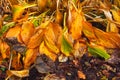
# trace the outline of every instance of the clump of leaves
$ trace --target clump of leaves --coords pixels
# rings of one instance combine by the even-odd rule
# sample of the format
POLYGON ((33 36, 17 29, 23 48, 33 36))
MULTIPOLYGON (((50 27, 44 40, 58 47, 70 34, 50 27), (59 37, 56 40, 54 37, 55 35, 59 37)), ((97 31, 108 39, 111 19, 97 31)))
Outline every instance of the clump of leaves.
MULTIPOLYGON (((113 1, 113 5, 109 0, 101 0, 93 1, 95 0, 89 1, 85 0, 81 2, 82 1, 76 0, 46 0, 44 1, 40 0, 34 1, 34 4, 31 4, 25 0, 21 0, 16 3, 12 4, 11 3, 12 10, 12 18, 10 22, 9 21, 3 25, 2 26, 0 32, 0 55, 1 53, 3 59, 7 58, 11 61, 9 67, 10 65, 9 69, 14 68, 15 71, 11 70, 8 70, 8 78, 12 75, 14 75, 20 77, 25 77, 28 76, 28 71, 32 64, 36 63, 36 67, 41 74, 43 70, 43 73, 48 73, 52 71, 51 68, 54 68, 54 61, 56 61, 61 53, 63 56, 70 57, 77 58, 75 57, 81 58, 83 54, 87 53, 89 52, 92 56, 101 57, 105 59, 106 61, 111 59, 111 54, 115 54, 114 53, 110 53, 105 49, 119 49, 120 47, 120 33, 119 35, 120 19, 119 21, 120 16, 119 9, 120 11, 119 4, 119 0, 117 0, 113 1), (42 57, 38 57, 39 55, 43 55, 43 54, 49 57, 48 61, 45 61, 42 57), (21 66, 22 71, 17 71, 19 68, 16 67, 15 64, 21 66), (102 24, 104 25, 99 27, 95 24, 96 22, 102 24), (14 41, 10 39, 16 39, 14 40, 19 42, 12 44, 10 43, 14 41), (53 66, 50 65, 49 62, 53 64, 53 66), (40 10, 36 11, 36 6, 38 10, 39 9, 40 10), (24 76, 22 75, 26 73, 26 75, 24 76), (18 59, 17 62, 14 60, 18 59), (12 53, 14 55, 9 55, 12 53), (36 59, 38 61, 35 63, 36 59), (7 40, 6 42, 3 40, 7 40), (13 64, 12 68, 11 64, 13 64), (117 1, 118 3, 114 2, 117 1), (43 68, 41 67, 46 66, 43 68), (12 45, 12 50, 11 48, 12 45), (25 54, 20 54, 23 53, 25 54)), ((10 4, 12 1, 10 0, 10 4)), ((4 20, 3 18, 3 22, 4 24, 4 20)))

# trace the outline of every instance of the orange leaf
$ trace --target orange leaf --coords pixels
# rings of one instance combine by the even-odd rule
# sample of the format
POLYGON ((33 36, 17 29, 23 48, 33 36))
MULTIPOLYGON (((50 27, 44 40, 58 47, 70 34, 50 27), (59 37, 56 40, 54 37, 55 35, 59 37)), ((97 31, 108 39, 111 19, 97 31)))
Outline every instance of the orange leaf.
POLYGON ((43 39, 43 37, 45 30, 41 29, 38 29, 40 30, 36 32, 30 39, 27 46, 29 47, 27 48, 35 48, 39 46, 43 39))
POLYGON ((22 64, 20 60, 20 56, 21 57, 20 53, 17 53, 17 55, 14 55, 12 62, 12 66, 15 70, 19 70, 23 68, 22 64))
POLYGON ((97 38, 98 38, 97 43, 98 44, 107 48, 117 48, 116 42, 111 39, 111 35, 99 29, 95 28, 95 34, 97 38))
POLYGON ((9 58, 10 51, 10 47, 6 44, 8 43, 2 42, 0 46, 0 52, 3 58, 3 59, 8 58, 9 58))
MULTIPOLYGON (((45 34, 45 38, 49 44, 50 43, 51 45, 58 46, 56 47, 60 48, 60 38, 62 33, 62 29, 60 25, 55 23, 50 23, 47 27, 45 34)), ((45 41, 45 43, 46 43, 46 42, 45 41)), ((48 47, 49 47, 49 46, 48 45, 48 47)), ((58 51, 57 50, 57 52, 58 52, 58 51)))
POLYGON ((13 19, 14 21, 21 17, 23 12, 24 12, 24 10, 23 6, 18 5, 14 5, 13 8, 13 19))
POLYGON ((48 57, 54 61, 56 60, 57 56, 57 55, 50 51, 49 50, 45 45, 44 40, 39 47, 39 52, 40 54, 44 54, 48 56, 48 57))
MULTIPOLYGON (((70 32, 73 38, 73 39, 77 39, 81 37, 82 29, 83 23, 82 25, 83 17, 81 10, 80 11, 80 12, 73 10, 71 12, 71 21, 69 22, 70 26, 70 32)), ((70 15, 69 14, 69 16, 70 16, 70 15)))
POLYGON ((6 38, 12 37, 16 37, 19 42, 22 42, 20 35, 21 26, 20 28, 20 26, 16 26, 14 27, 9 29, 9 30, 6 35, 6 38))
POLYGON ((30 38, 34 33, 35 28, 34 27, 32 23, 30 22, 27 22, 23 23, 21 31, 21 35, 20 33, 22 39, 25 44, 27 44, 30 38))
POLYGON ((26 54, 25 57, 24 62, 23 60, 24 64, 24 68, 29 68, 30 65, 33 64, 36 58, 38 51, 38 49, 27 49, 26 53, 24 54, 26 54))
POLYGON ((94 29, 92 25, 90 23, 83 21, 83 32, 84 34, 90 41, 96 38, 94 31, 94 29))

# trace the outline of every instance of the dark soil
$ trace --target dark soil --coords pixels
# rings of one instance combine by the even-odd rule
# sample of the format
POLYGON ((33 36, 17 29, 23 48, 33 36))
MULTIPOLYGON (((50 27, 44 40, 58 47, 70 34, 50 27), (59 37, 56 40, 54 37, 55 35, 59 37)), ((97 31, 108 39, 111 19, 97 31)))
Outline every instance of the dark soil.
MULTIPOLYGON (((104 60, 105 59, 100 58, 96 57, 98 58, 91 56, 92 57, 85 55, 80 59, 70 60, 70 59, 66 62, 62 62, 62 63, 57 61, 55 62, 50 62, 49 58, 44 55, 39 58, 44 59, 43 62, 44 60, 44 65, 43 70, 49 67, 52 68, 51 67, 55 69, 51 69, 48 70, 49 72, 42 73, 37 70, 40 69, 41 69, 41 64, 36 64, 40 66, 40 68, 36 68, 36 66, 31 69, 30 68, 30 72, 29 77, 24 78, 21 80, 43 80, 46 75, 50 74, 54 74, 59 78, 64 78, 63 80, 120 80, 120 64, 119 62, 114 64, 113 63, 109 63, 104 60), (81 79, 79 78, 77 73, 78 71, 82 71, 84 74, 86 78, 87 79, 81 79), (73 62, 76 61, 77 63, 73 62), (48 65, 45 65, 46 64, 48 65), (53 66, 54 65, 54 67, 53 66)), ((5 76, 5 72, 0 71, 0 80, 5 80, 3 79, 7 76, 5 76)), ((52 79, 47 79, 50 80, 59 80, 54 78, 52 79)), ((59 79, 60 80, 61 80, 63 79, 59 79)))

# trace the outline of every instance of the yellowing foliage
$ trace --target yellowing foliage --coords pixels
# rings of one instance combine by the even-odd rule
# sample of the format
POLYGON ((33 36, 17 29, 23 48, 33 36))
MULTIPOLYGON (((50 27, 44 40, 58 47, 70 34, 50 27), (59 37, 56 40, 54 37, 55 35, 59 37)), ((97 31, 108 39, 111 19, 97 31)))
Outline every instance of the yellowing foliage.
POLYGON ((22 42, 20 35, 21 27, 20 26, 16 26, 14 27, 9 29, 9 30, 6 35, 6 38, 15 37, 17 38, 19 42, 22 42))
POLYGON ((29 48, 35 48, 39 46, 43 39, 43 35, 45 30, 41 29, 33 35, 30 39, 27 46, 29 48))
POLYGON ((38 49, 27 49, 26 54, 25 52, 24 64, 24 68, 29 68, 31 64, 33 64, 35 60, 38 53, 38 49))
POLYGON ((3 59, 11 57, 10 56, 10 47, 6 44, 8 43, 2 42, 0 48, 0 52, 2 56, 3 59))
POLYGON ((44 40, 39 47, 39 52, 40 54, 44 54, 48 56, 48 57, 54 61, 55 61, 57 57, 56 53, 55 55, 53 51, 52 53, 45 45, 44 40))
POLYGON ((70 32, 74 40, 75 39, 79 39, 81 37, 83 25, 82 23, 83 21, 83 16, 81 10, 79 12, 74 10, 71 10, 71 21, 69 22, 70 26, 70 32))
POLYGON ((29 41, 31 37, 34 33, 35 28, 34 27, 32 23, 30 22, 26 22, 24 23, 23 23, 20 35, 21 35, 21 37, 24 43, 27 45, 27 44, 29 41))

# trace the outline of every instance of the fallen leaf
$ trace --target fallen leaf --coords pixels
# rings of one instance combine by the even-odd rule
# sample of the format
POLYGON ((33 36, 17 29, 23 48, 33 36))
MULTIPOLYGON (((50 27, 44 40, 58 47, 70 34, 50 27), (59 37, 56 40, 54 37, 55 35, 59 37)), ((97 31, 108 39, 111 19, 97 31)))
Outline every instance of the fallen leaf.
POLYGON ((93 26, 89 23, 84 21, 82 22, 83 24, 83 30, 82 30, 85 36, 91 41, 96 39, 96 38, 93 26))
POLYGON ((78 77, 81 79, 86 79, 86 78, 85 74, 81 71, 78 71, 78 77))
POLYGON ((20 26, 16 26, 14 27, 9 29, 6 35, 6 38, 9 38, 16 37, 19 42, 22 43, 22 41, 20 35, 21 27, 20 26))
POLYGON ((31 65, 32 64, 33 64, 36 58, 38 53, 38 49, 27 49, 27 52, 26 50, 24 61, 23 59, 24 67, 25 69, 29 68, 31 65))
POLYGON ((70 56, 70 52, 71 53, 73 49, 70 43, 65 39, 64 34, 62 37, 61 48, 62 54, 63 52, 66 56, 70 56))
POLYGON ((30 39, 27 46, 29 48, 35 48, 39 46, 43 39, 43 36, 45 32, 46 31, 42 29, 38 29, 40 30, 36 32, 30 39))
POLYGON ((107 52, 103 47, 99 46, 95 45, 97 46, 88 46, 88 52, 89 52, 94 55, 97 56, 97 55, 104 58, 106 60, 110 58, 110 56, 107 52))
POLYGON ((38 72, 41 73, 47 73, 54 72, 55 68, 55 64, 54 61, 45 55, 43 55, 45 54, 41 55, 38 57, 37 58, 35 64, 35 66, 38 72))
POLYGON ((8 78, 6 80, 12 76, 13 75, 21 78, 29 76, 29 70, 23 70, 19 71, 13 70, 8 70, 7 72, 8 78))
POLYGON ((23 23, 20 35, 21 35, 21 37, 24 43, 27 45, 30 39, 34 33, 35 29, 32 23, 27 21, 28 22, 23 23))
POLYGON ((8 58, 9 58, 10 54, 10 48, 7 43, 3 42, 2 41, 0 48, 0 52, 2 56, 3 59, 8 58))
POLYGON ((21 18, 23 13, 25 12, 23 11, 27 8, 32 7, 37 5, 35 4, 31 4, 23 3, 25 4, 17 5, 13 5, 12 10, 13 8, 13 20, 16 21, 16 20, 21 18))
POLYGON ((54 52, 52 52, 45 46, 45 42, 44 41, 40 44, 39 48, 39 52, 40 54, 44 54, 54 61, 56 60, 57 56, 54 52))
POLYGON ((79 12, 74 10, 75 9, 71 10, 71 15, 68 16, 71 16, 71 20, 70 18, 71 21, 67 23, 70 25, 70 29, 69 27, 70 31, 71 36, 72 34, 73 39, 77 39, 81 37, 82 34, 82 30, 83 26, 82 28, 83 24, 82 25, 83 18, 82 11, 80 9, 79 12))

